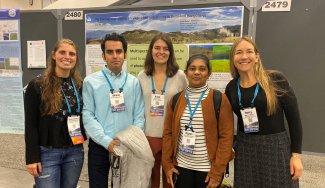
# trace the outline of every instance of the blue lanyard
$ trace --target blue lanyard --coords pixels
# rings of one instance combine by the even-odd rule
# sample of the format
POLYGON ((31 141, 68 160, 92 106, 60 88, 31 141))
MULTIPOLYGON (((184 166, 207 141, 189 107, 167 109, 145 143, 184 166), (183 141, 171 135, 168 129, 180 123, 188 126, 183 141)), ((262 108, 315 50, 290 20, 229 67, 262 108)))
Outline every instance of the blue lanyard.
POLYGON ((189 127, 194 133, 193 129, 192 124, 193 117, 198 107, 201 102, 204 95, 206 91, 206 90, 203 91, 197 103, 196 104, 194 111, 192 111, 190 102, 189 97, 188 91, 186 89, 186 98, 188 106, 188 107, 190 114, 190 123, 189 121, 188 126, 185 127, 185 129, 186 131, 189 127))
MULTIPOLYGON (((109 85, 110 89, 110 91, 113 95, 114 91, 113 87, 106 74, 103 69, 102 72, 106 80, 109 85)), ((126 76, 125 81, 121 87, 120 86, 119 91, 120 93, 123 92, 123 88, 126 83, 128 75, 127 71, 126 73, 126 76)))
MULTIPOLYGON (((238 94, 239 106, 242 110, 243 106, 241 102, 241 98, 240 83, 240 76, 237 80, 238 94)), ((254 106, 254 102, 259 90, 259 85, 257 82, 257 86, 256 86, 253 98, 251 101, 251 107, 252 107, 254 106)))
MULTIPOLYGON (((74 92, 76 96, 78 108, 76 112, 79 113, 80 113, 80 101, 77 90, 75 86, 74 82, 72 78, 70 78, 74 89, 74 92)), ((68 110, 69 114, 73 113, 72 112, 71 109, 70 104, 62 88, 62 87, 61 85, 61 90, 64 96, 65 100, 68 110)))
MULTIPOLYGON (((154 80, 152 74, 151 76, 152 90, 153 94, 155 94, 156 90, 154 80)), ((161 91, 161 94, 164 94, 166 87, 168 79, 167 73, 166 76, 165 81, 163 87, 161 91)))

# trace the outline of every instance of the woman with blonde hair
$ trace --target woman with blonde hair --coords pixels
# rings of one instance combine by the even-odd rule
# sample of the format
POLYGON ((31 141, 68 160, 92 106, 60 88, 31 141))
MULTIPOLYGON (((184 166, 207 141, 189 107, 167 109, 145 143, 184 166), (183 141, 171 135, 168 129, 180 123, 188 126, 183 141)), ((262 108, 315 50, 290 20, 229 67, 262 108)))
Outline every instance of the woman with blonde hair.
POLYGON ((301 151, 302 137, 302 127, 296 98, 293 89, 282 73, 275 71, 269 71, 265 70, 262 64, 259 51, 258 51, 255 43, 250 39, 246 37, 241 37, 233 45, 230 54, 230 67, 233 78, 228 84, 226 88, 226 93, 234 111, 238 118, 236 143, 235 148, 235 169, 234 186, 242 188, 251 187, 299 187, 298 180, 302 173, 301 151), (288 124, 290 136, 290 141, 285 128, 284 116, 286 117, 288 124))
POLYGON ((78 57, 76 45, 70 39, 61 39, 56 44, 49 58, 48 66, 45 70, 43 76, 35 78, 29 82, 25 95, 25 132, 26 154, 26 163, 27 171, 35 178, 35 184, 37 188, 53 188, 62 187, 73 188, 77 186, 83 163, 84 156, 83 143, 86 137, 81 119, 82 100, 81 93, 82 79, 78 71, 78 57))

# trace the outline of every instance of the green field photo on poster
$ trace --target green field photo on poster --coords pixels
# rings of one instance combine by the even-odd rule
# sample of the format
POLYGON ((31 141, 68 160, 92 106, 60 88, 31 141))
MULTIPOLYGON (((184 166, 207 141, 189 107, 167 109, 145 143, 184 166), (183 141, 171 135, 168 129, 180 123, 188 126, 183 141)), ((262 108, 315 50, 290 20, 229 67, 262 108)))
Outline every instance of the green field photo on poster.
POLYGON ((189 56, 196 54, 203 54, 207 56, 210 60, 210 61, 212 68, 212 72, 230 72, 229 61, 229 55, 231 47, 231 44, 197 44, 199 45, 194 44, 193 45, 189 45, 189 56))

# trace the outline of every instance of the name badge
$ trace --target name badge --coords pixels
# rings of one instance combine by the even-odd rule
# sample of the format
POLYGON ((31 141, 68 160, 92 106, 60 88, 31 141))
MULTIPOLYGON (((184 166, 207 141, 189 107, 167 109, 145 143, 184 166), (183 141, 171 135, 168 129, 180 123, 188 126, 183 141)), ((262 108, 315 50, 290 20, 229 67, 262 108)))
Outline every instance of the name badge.
POLYGON ((246 108, 239 111, 241 111, 242 119, 243 117, 244 131, 245 133, 258 132, 259 130, 259 124, 256 109, 255 107, 250 107, 252 108, 246 108))
POLYGON ((152 94, 151 97, 151 103, 150 112, 150 116, 163 116, 164 114, 164 95, 160 94, 152 94))
POLYGON ((191 131, 184 131, 184 132, 181 144, 179 151, 187 154, 193 154, 193 152, 195 145, 195 136, 196 138, 195 132, 191 131))
POLYGON ((80 123, 80 116, 74 115, 72 116, 68 116, 67 122, 68 126, 69 135, 70 135, 72 142, 74 145, 81 144, 84 142, 84 138, 81 132, 80 123))
POLYGON ((124 96, 123 92, 117 92, 115 93, 110 93, 110 99, 112 112, 118 112, 125 111, 125 107, 124 96))

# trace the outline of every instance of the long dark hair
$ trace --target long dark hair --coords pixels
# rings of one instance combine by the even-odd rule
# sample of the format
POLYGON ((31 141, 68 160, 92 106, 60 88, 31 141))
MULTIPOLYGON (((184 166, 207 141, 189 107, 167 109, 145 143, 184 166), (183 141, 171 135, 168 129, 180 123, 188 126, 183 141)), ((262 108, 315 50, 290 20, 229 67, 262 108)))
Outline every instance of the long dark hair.
POLYGON ((164 41, 167 45, 170 53, 169 56, 167 63, 167 76, 169 77, 173 77, 177 72, 179 68, 178 63, 177 65, 176 60, 173 45, 170 37, 165 33, 160 32, 155 36, 154 36, 150 43, 144 64, 144 71, 146 74, 147 75, 152 75, 154 71, 154 60, 152 54, 152 50, 155 42, 160 39, 164 41))

